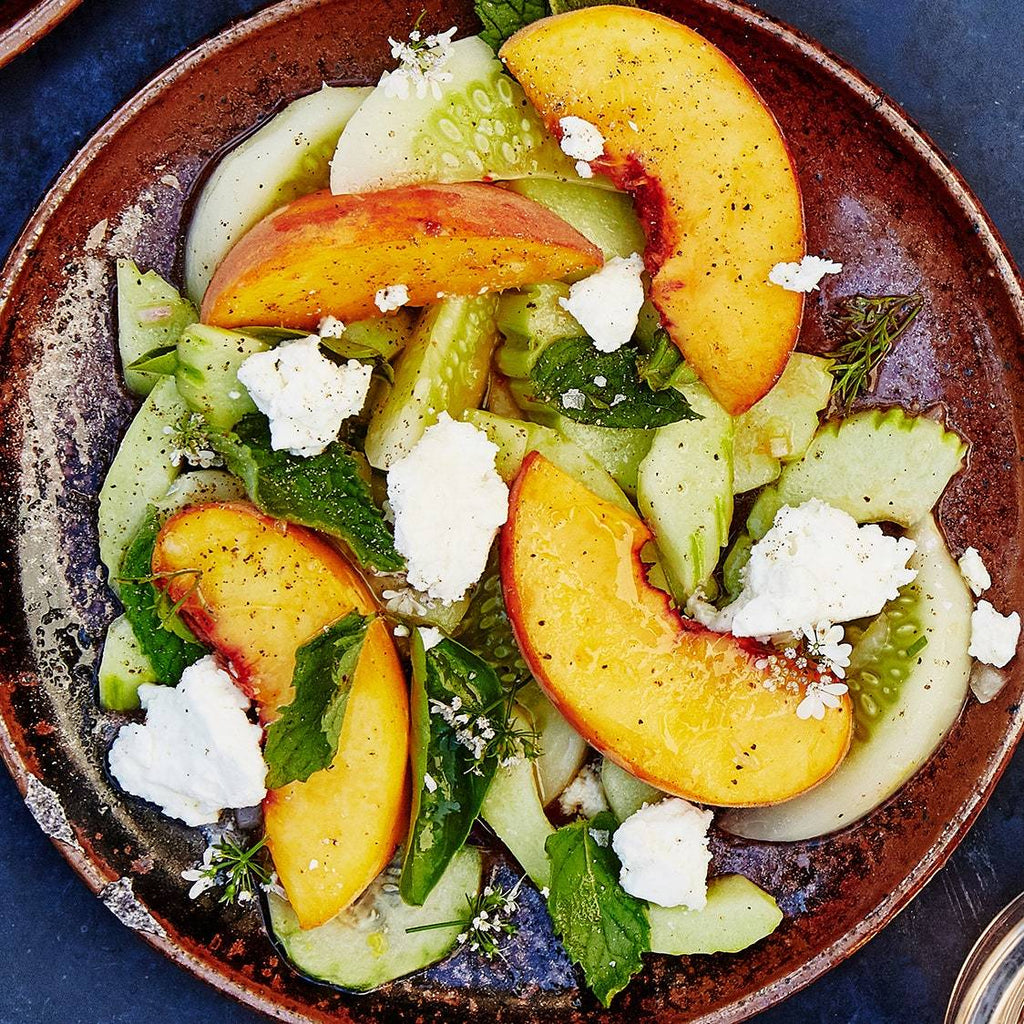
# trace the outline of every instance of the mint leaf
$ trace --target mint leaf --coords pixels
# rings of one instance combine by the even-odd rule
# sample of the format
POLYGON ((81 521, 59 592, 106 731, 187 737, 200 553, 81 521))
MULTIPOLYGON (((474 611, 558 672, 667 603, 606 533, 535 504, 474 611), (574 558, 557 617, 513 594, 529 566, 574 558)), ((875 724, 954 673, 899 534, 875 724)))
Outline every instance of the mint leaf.
POLYGON ((505 696, 493 668, 466 648, 447 638, 425 651, 418 629, 412 643, 412 763, 413 803, 410 828, 400 882, 400 893, 407 904, 422 905, 452 858, 464 844, 498 766, 498 754, 484 748, 488 727, 495 732, 504 711, 505 696))
POLYGON ((548 8, 545 0, 474 0, 474 9, 484 28, 479 34, 494 50, 498 50, 504 41, 520 29, 536 20, 547 16, 548 8))
POLYGON ((368 483, 360 473, 360 464, 352 450, 340 442, 333 442, 321 455, 305 458, 271 449, 268 421, 262 414, 254 413, 241 418, 231 434, 211 434, 211 443, 222 456, 231 472, 242 479, 251 500, 267 514, 321 531, 343 540, 361 564, 380 572, 394 572, 402 569, 405 563, 395 548, 392 534, 373 498, 368 483))
POLYGON ((294 781, 306 781, 313 773, 329 766, 335 755, 353 678, 364 638, 371 619, 352 612, 300 648, 297 652, 293 677, 294 699, 282 712, 281 717, 268 727, 264 755, 268 766, 267 789, 276 789, 294 781))
POLYGON ((599 352, 587 336, 557 340, 543 351, 530 373, 533 400, 554 407, 558 413, 577 422, 607 427, 654 429, 680 420, 701 418, 692 409, 684 395, 672 387, 656 391, 641 379, 639 364, 646 357, 630 344, 610 353, 599 352))
POLYGON ((650 950, 650 929, 645 904, 626 893, 619 883, 620 864, 610 844, 610 838, 617 825, 615 818, 606 812, 589 821, 578 821, 559 829, 547 839, 545 846, 552 865, 548 908, 555 926, 571 959, 582 967, 587 984, 605 1007, 642 967, 641 953, 650 950), (597 840, 603 834, 603 844, 597 840))
POLYGON ((161 525, 161 516, 153 506, 147 509, 142 523, 125 552, 118 580, 120 589, 119 596, 132 629, 160 682, 169 685, 177 685, 184 669, 205 655, 206 651, 195 639, 170 605, 165 595, 155 587, 152 563, 154 544, 161 525))
POLYGON ((655 330, 652 345, 644 346, 645 352, 638 360, 638 371, 641 380, 655 392, 696 382, 698 378, 694 372, 685 362, 678 348, 664 329, 655 330))

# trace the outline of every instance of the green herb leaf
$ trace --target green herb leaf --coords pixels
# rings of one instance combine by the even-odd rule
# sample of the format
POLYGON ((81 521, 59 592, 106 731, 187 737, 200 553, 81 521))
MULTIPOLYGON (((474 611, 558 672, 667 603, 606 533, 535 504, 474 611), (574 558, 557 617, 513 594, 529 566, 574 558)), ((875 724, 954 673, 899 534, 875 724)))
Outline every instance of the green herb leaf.
POLYGON ((626 893, 619 883, 620 864, 610 844, 610 838, 618 824, 613 816, 605 811, 589 821, 578 821, 559 829, 547 839, 545 847, 552 864, 548 907, 555 927, 571 959, 582 967, 587 984, 605 1007, 642 967, 641 953, 650 950, 650 929, 645 904, 626 893))
POLYGON ((635 428, 654 428, 682 420, 699 418, 683 394, 671 388, 655 391, 641 379, 636 348, 628 344, 611 353, 599 352, 587 336, 557 340, 545 349, 532 369, 530 377, 535 400, 553 407, 560 414, 577 422, 608 427, 635 428))
POLYGON ((195 868, 182 872, 183 878, 194 883, 189 894, 194 900, 208 890, 223 886, 223 891, 217 902, 225 904, 250 902, 255 897, 257 886, 268 884, 271 876, 267 869, 256 859, 268 841, 266 835, 248 848, 226 835, 205 851, 202 862, 195 868))
POLYGON ((484 28, 479 34, 496 52, 504 41, 520 29, 548 14, 548 7, 545 0, 474 0, 474 9, 484 28))
POLYGON ((211 441, 224 458, 229 469, 243 481, 250 499, 267 514, 312 528, 342 539, 362 564, 381 572, 396 572, 405 564, 395 548, 392 534, 373 498, 356 455, 341 442, 332 443, 321 455, 305 458, 271 449, 268 421, 260 414, 248 414, 237 423, 233 434, 213 434, 211 441))
POLYGON ((268 766, 267 789, 276 789, 294 781, 305 781, 315 772, 329 766, 335 755, 353 678, 370 618, 352 612, 297 650, 293 677, 294 699, 268 728, 264 754, 268 766))
POLYGON ((415 631, 412 646, 412 759, 413 803, 410 828, 400 880, 401 895, 408 904, 422 905, 452 858, 464 844, 498 766, 499 758, 489 742, 496 730, 490 716, 504 709, 505 696, 493 669, 464 646, 445 638, 426 651, 420 630, 415 631))
POLYGON ((645 354, 638 361, 638 372, 641 380, 653 391, 659 391, 694 383, 698 378, 694 371, 686 364, 678 347, 665 330, 660 328, 654 333, 653 344, 649 346, 642 346, 645 354))
POLYGON ((558 14, 590 7, 608 5, 636 7, 636 0, 550 0, 551 14, 558 14))
MULTIPOLYGON (((170 606, 165 596, 155 587, 152 560, 155 541, 161 525, 161 516, 155 508, 149 507, 139 528, 124 555, 118 580, 120 598, 133 631, 160 682, 169 685, 177 685, 184 669, 205 655, 206 649, 199 644, 177 614, 177 606, 170 606)), ((195 583, 200 574, 195 571, 195 583)))
POLYGON ((928 639, 926 635, 923 634, 918 636, 906 650, 906 655, 909 657, 913 657, 920 653, 928 645, 928 639))
POLYGON ((914 295, 871 296, 857 295, 842 300, 839 310, 833 319, 844 338, 832 355, 834 361, 830 370, 834 378, 832 402, 841 410, 848 409, 854 400, 874 388, 881 363, 899 338, 911 325, 923 306, 922 296, 914 295))

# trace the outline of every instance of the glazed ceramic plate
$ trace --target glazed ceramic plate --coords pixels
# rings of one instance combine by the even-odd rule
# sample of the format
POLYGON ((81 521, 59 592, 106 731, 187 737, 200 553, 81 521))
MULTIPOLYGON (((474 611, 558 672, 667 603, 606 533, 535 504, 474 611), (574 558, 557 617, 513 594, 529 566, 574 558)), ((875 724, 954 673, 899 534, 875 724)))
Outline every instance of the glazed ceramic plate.
MULTIPOLYGON (((526 899, 526 928, 508 945, 508 964, 482 965, 465 956, 369 995, 355 998, 306 980, 287 967, 265 934, 258 908, 224 910, 212 900, 189 902, 180 872, 199 858, 204 839, 113 789, 104 770, 105 752, 120 720, 96 710, 95 675, 104 627, 117 610, 99 569, 95 523, 98 489, 134 405, 118 384, 112 302, 115 257, 131 256, 143 266, 180 280, 180 240, 190 194, 219 150, 286 101, 321 85, 374 82, 389 61, 386 35, 406 36, 413 20, 389 3, 290 0, 239 24, 180 60, 113 116, 68 167, 33 218, 10 258, 1 286, 0 341, 5 386, 0 395, 0 492, 8 497, 0 530, 6 584, 0 591, 0 713, 4 756, 40 822, 83 878, 121 919, 174 960, 252 1006, 294 1021, 500 1020, 737 1021, 781 999, 852 953, 898 912, 951 853, 995 784, 1024 725, 1019 669, 996 700, 984 707, 971 700, 938 754, 893 800, 857 826, 826 840, 777 847, 716 837, 717 866, 746 874, 775 895, 787 916, 779 931, 746 954, 676 959, 656 956, 606 1015, 580 990, 535 894, 526 899)), ((809 41, 748 9, 716 0, 678 0, 658 7, 695 27, 726 51, 758 87, 782 125, 798 168, 807 213, 809 252, 828 253, 846 266, 808 301, 801 346, 823 348, 825 314, 840 295, 921 291, 926 305, 879 380, 878 401, 945 409, 949 423, 971 441, 970 467, 953 482, 941 505, 941 520, 954 552, 973 543, 994 571, 993 601, 1002 609, 1022 608, 1024 580, 1005 569, 1020 563, 1023 302, 1020 283, 991 225, 956 173, 883 95, 809 41)), ((467 7, 451 3, 431 11, 429 28, 475 25, 467 7)), ((513 870, 495 854, 498 871, 513 870)))
POLYGON ((54 27, 79 4, 82 0, 44 0, 36 4, 29 0, 0 0, 0 67, 30 46, 54 27))

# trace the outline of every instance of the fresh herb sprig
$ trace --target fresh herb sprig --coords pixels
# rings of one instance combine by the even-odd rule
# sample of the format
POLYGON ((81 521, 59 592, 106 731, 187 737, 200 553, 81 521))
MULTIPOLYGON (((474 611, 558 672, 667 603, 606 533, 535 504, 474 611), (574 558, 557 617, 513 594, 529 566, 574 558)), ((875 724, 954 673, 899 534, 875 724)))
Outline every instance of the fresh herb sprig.
POLYGON ((519 908, 518 899, 522 884, 521 879, 507 890, 487 885, 476 897, 466 896, 469 912, 466 919, 428 924, 406 929, 407 934, 453 927, 462 927, 456 939, 459 946, 490 960, 502 955, 500 946, 504 938, 514 936, 520 928, 513 918, 519 908))
POLYGON ((832 403, 840 410, 847 410, 854 400, 875 387, 879 366, 924 307, 920 294, 875 296, 856 295, 843 300, 834 321, 843 335, 843 340, 834 352, 831 370, 833 376, 832 403))
POLYGON ((222 904, 247 903, 254 898, 257 886, 270 884, 271 875, 256 858, 268 841, 265 836, 252 845, 247 847, 227 836, 223 836, 219 841, 207 847, 199 867, 183 871, 180 877, 193 883, 189 893, 190 898, 195 899, 207 890, 222 886, 223 890, 218 900, 222 904))

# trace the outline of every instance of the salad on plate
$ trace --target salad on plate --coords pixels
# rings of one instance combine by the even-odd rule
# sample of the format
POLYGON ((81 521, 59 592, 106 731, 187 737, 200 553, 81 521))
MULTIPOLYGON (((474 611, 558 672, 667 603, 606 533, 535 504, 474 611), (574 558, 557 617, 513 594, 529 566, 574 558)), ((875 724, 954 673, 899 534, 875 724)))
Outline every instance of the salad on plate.
POLYGON ((418 27, 390 45, 395 64, 373 88, 329 87, 297 99, 220 159, 200 190, 187 231, 182 289, 124 259, 117 266, 118 339, 125 385, 143 400, 108 471, 98 507, 101 558, 124 611, 109 627, 98 676, 101 707, 125 717, 108 753, 109 772, 124 792, 205 833, 206 854, 182 879, 182 897, 260 903, 277 944, 300 973, 347 990, 367 991, 453 955, 501 962, 526 886, 535 887, 585 985, 606 1006, 644 966, 643 954, 739 953, 779 928, 781 896, 716 865, 714 834, 786 844, 853 826, 896 792, 939 746, 967 699, 991 700, 1016 649, 1021 623, 983 598, 992 580, 977 550, 948 551, 934 510, 971 448, 939 409, 880 407, 870 397, 881 366, 923 307, 918 294, 847 294, 824 313, 835 346, 825 357, 796 350, 806 298, 829 274, 842 283, 842 253, 807 253, 800 187, 787 145, 769 109, 731 61, 692 28, 631 6, 525 5, 479 0, 480 36, 418 27), (493 879, 493 852, 504 848, 522 870, 512 886, 493 879))

